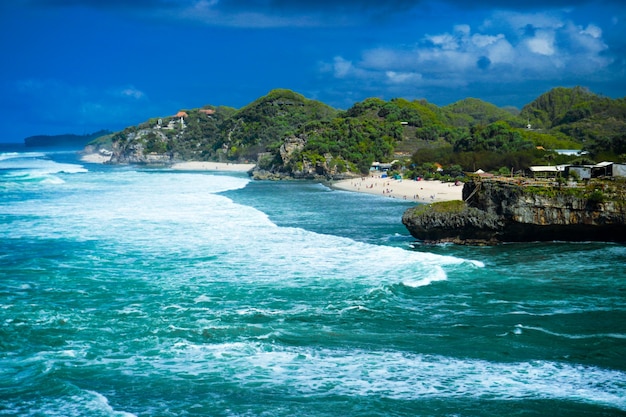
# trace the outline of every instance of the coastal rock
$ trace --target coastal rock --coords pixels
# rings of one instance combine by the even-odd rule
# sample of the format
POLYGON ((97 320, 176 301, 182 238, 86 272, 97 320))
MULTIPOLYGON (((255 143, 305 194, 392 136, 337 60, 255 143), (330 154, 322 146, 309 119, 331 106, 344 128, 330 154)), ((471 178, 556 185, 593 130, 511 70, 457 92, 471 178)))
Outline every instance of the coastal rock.
POLYGON ((259 159, 261 161, 251 173, 252 177, 257 180, 291 180, 295 179, 320 181, 339 180, 359 177, 360 175, 346 170, 341 170, 331 154, 328 153, 324 155, 322 160, 311 161, 306 158, 302 157, 302 152, 305 148, 307 141, 306 135, 301 135, 295 136, 293 135, 286 138, 279 149, 279 160, 275 159, 269 160, 270 155, 261 155, 259 159))
POLYGON ((463 191, 464 204, 454 210, 428 209, 419 206, 408 210, 404 213, 402 221, 412 235, 418 239, 431 242, 482 243, 537 241, 626 241, 626 203, 622 195, 624 188, 623 184, 614 184, 604 190, 603 198, 598 198, 598 193, 554 187, 535 188, 501 181, 483 181, 465 183, 463 191))
POLYGON ((463 205, 452 213, 448 211, 440 211, 435 209, 436 205, 427 205, 414 207, 405 211, 402 220, 404 224, 414 237, 429 242, 480 243, 496 243, 495 236, 505 226, 500 216, 463 205))
POLYGON ((144 129, 130 133, 124 142, 114 142, 112 146, 112 155, 110 161, 113 164, 138 164, 161 165, 169 164, 173 162, 172 156, 168 153, 154 152, 147 148, 147 138, 153 142, 160 143, 166 143, 168 139, 162 132, 155 131, 152 129, 144 129))

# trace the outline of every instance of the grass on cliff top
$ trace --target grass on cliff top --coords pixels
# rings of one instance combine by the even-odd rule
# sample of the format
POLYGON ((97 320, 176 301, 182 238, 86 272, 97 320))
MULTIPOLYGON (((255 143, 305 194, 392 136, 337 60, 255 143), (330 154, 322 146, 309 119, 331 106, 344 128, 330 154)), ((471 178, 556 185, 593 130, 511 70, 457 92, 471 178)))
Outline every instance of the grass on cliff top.
POLYGON ((414 214, 432 213, 451 214, 457 214, 462 212, 465 210, 466 206, 465 202, 460 200, 454 200, 452 201, 446 201, 433 203, 426 205, 421 205, 414 208, 414 214))

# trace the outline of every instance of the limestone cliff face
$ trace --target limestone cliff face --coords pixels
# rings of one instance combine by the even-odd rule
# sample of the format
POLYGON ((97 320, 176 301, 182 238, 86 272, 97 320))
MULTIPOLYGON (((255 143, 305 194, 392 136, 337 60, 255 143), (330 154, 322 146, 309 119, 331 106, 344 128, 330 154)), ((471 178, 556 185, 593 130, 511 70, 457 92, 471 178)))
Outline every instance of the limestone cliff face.
POLYGON ((110 163, 115 164, 167 164, 172 162, 172 156, 168 153, 149 152, 146 148, 146 141, 141 139, 153 134, 153 140, 166 143, 168 138, 161 132, 156 132, 152 129, 143 129, 136 132, 130 133, 126 142, 122 145, 114 141, 112 148, 112 155, 110 163))
POLYGON ((463 198, 466 202, 465 206, 456 212, 436 212, 417 207, 407 210, 403 217, 403 222, 414 237, 428 241, 450 241, 460 243, 483 243, 562 240, 567 241, 626 241, 626 203, 619 193, 623 193, 622 186, 611 185, 605 193, 606 200, 588 192, 574 192, 570 189, 546 188, 539 189, 498 181, 467 182, 463 190, 463 198))
POLYGON ((323 160, 313 162, 302 157, 300 153, 305 147, 307 140, 306 135, 300 135, 287 137, 279 149, 280 163, 270 167, 263 167, 257 166, 252 172, 253 178, 265 180, 268 179, 280 180, 289 179, 300 179, 324 181, 327 180, 339 180, 349 178, 355 178, 360 176, 360 174, 351 172, 347 169, 342 172, 337 165, 332 163, 333 159, 332 154, 325 154, 323 160))

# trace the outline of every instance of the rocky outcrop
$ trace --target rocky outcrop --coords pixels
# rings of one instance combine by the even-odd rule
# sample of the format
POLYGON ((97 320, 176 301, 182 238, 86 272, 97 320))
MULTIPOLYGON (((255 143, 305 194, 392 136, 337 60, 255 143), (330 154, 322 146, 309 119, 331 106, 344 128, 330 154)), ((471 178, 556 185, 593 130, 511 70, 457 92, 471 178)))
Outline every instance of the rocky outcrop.
POLYGON ((420 206, 409 209, 403 215, 403 222, 411 234, 418 239, 431 242, 448 242, 477 244, 481 243, 490 244, 500 242, 548 241, 626 241, 626 202, 624 198, 624 184, 609 183, 596 190, 525 186, 502 181, 483 181, 465 183, 462 196, 465 201, 453 210, 420 206))
POLYGON ((158 143, 165 144, 168 139, 163 133, 154 129, 142 129, 136 132, 129 133, 127 139, 124 141, 113 142, 112 149, 112 156, 109 163, 115 164, 165 165, 174 162, 172 156, 168 153, 156 152, 150 149, 149 142, 145 139, 149 137, 153 144, 158 143))
POLYGON ((404 224, 414 237, 427 242, 450 242, 464 244, 498 243, 495 237, 504 226, 501 217, 466 205, 460 202, 462 207, 452 211, 439 209, 440 205, 428 205, 418 206, 407 210, 404 214, 402 220, 404 224))
MULTIPOLYGON (((332 163, 335 160, 331 154, 325 154, 322 160, 312 161, 302 157, 301 153, 305 148, 307 141, 306 135, 300 135, 287 137, 279 149, 279 154, 280 160, 274 160, 272 164, 260 163, 256 167, 251 174, 254 179, 261 180, 279 180, 300 179, 321 181, 346 179, 359 177, 359 174, 351 172, 347 169, 341 170, 338 163, 332 163)), ((262 156, 259 160, 263 160, 262 156)))

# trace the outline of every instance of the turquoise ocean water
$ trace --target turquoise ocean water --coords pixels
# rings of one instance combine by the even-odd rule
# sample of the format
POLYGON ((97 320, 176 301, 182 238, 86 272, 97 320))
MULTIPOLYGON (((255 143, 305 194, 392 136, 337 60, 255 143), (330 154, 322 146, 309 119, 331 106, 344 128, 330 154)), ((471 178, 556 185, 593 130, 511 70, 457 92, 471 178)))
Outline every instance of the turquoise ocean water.
POLYGON ((476 247, 416 245, 399 220, 408 203, 386 198, 332 190, 320 184, 296 182, 252 182, 246 176, 103 166, 78 162, 74 151, 39 152, 5 148, 0 153, 0 415, 41 416, 626 416, 626 247, 620 244, 555 242, 476 247))

